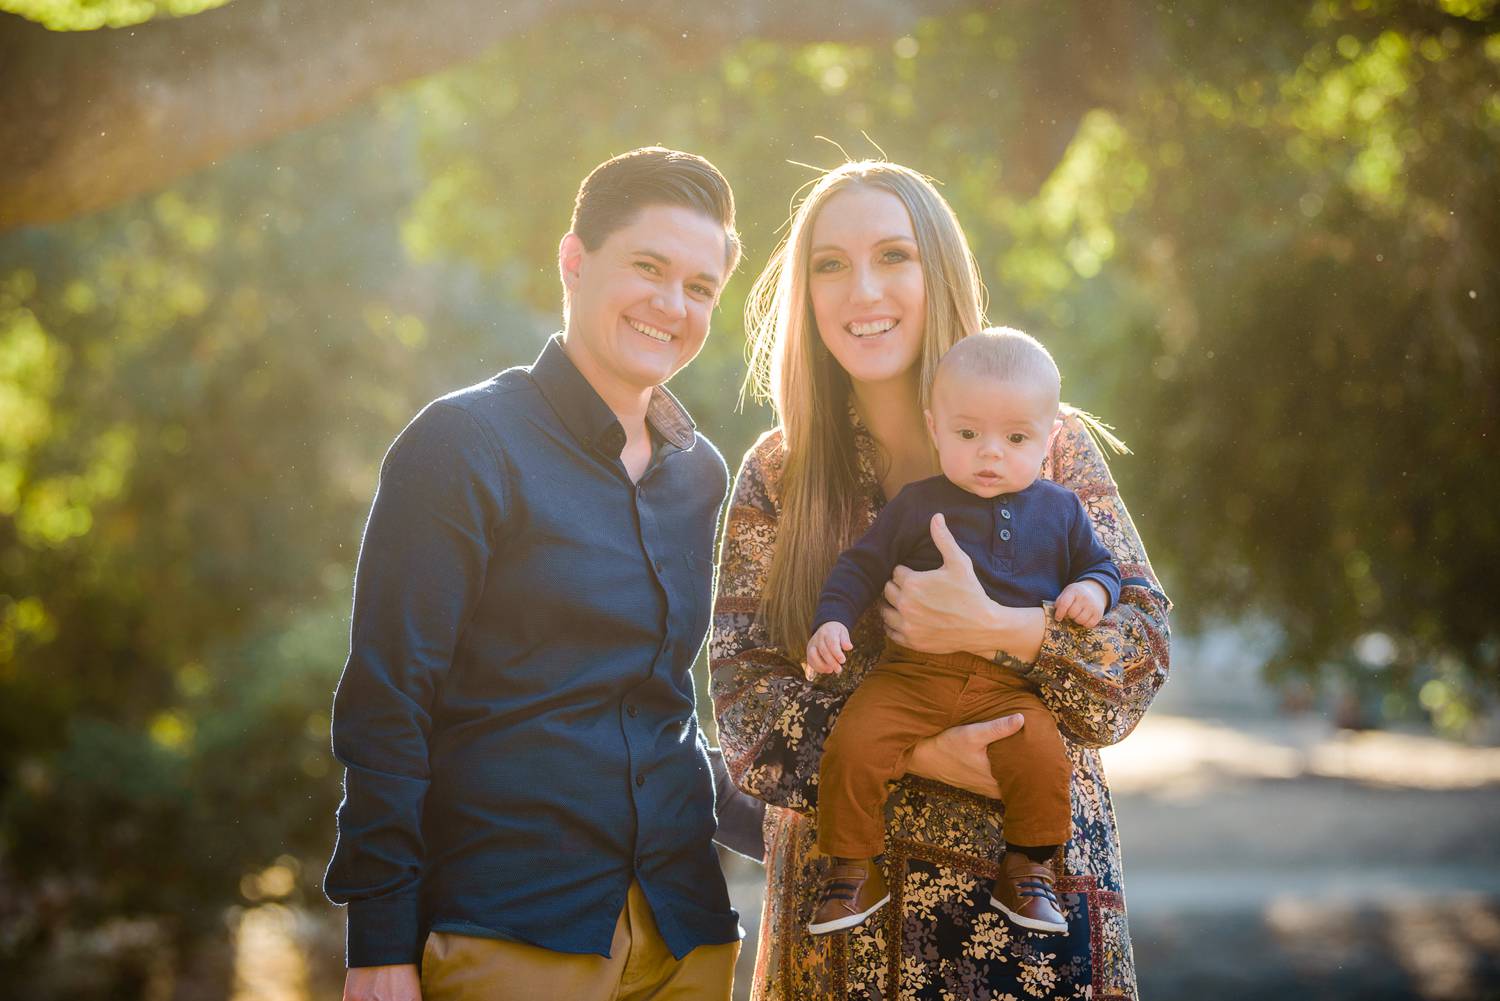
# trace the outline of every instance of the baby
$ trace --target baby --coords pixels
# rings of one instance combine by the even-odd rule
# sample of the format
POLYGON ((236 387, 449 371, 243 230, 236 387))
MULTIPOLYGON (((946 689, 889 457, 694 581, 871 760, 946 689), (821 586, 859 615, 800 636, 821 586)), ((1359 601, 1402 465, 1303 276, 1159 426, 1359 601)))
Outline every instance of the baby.
MULTIPOLYGON (((806 654, 809 676, 841 672, 853 627, 899 565, 930 571, 944 562, 929 534, 933 515, 941 513, 987 594, 998 603, 1021 608, 1055 600, 1055 617, 1093 627, 1119 598, 1120 572, 1097 539, 1078 495, 1037 475, 1059 425, 1060 376, 1051 355, 1034 338, 1010 328, 992 328, 965 338, 946 353, 936 372, 927 424, 938 453, 942 475, 910 484, 885 506, 866 535, 838 558, 820 597, 806 654)), ((1048 861, 1071 834, 1070 763, 1053 718, 1021 672, 970 653, 927 655, 891 643, 848 700, 824 747, 819 786, 818 845, 832 860, 809 931, 820 935, 860 924, 889 900, 883 874, 872 858, 884 850, 884 805, 888 783, 904 774, 914 744, 951 726, 1020 712, 1024 728, 989 747, 989 765, 1003 796, 1006 849, 990 903, 1023 928, 1041 932, 1067 931, 1048 861)))

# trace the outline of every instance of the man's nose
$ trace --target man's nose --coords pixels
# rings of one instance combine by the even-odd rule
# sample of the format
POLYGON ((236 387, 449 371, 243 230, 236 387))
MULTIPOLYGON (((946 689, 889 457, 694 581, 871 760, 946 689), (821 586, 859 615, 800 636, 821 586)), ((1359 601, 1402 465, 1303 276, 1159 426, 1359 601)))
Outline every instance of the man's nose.
POLYGON ((652 304, 657 311, 673 319, 679 319, 685 316, 685 298, 681 289, 674 286, 658 293, 653 299, 652 304))

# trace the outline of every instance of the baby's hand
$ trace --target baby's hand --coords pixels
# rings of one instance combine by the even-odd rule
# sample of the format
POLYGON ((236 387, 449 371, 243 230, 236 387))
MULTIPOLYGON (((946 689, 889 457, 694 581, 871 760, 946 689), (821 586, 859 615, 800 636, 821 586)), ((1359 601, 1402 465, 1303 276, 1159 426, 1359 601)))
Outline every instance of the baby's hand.
POLYGON ((1068 585, 1060 594, 1055 604, 1054 613, 1056 618, 1060 620, 1070 619, 1082 626, 1091 627, 1096 626, 1103 616, 1108 599, 1107 593, 1102 585, 1092 580, 1083 580, 1068 585))
POLYGON ((815 680, 816 675, 841 673, 845 659, 845 651, 853 649, 847 628, 841 622, 831 621, 823 624, 815 631, 808 644, 806 655, 806 674, 809 681, 815 680))

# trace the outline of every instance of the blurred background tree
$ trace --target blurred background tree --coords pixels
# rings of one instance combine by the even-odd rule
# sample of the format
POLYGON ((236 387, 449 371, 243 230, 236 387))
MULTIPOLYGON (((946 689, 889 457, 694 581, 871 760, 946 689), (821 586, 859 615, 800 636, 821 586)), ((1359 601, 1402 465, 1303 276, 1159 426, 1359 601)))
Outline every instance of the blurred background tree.
MULTIPOLYGON (((131 982, 158 991, 201 965, 231 903, 312 895, 330 844, 339 777, 327 751, 327 710, 343 657, 353 560, 382 450, 413 412, 432 396, 533 358, 558 317, 554 254, 580 176, 608 154, 654 141, 704 152, 735 183, 751 273, 774 247, 792 195, 821 166, 880 152, 936 176, 966 226, 991 290, 990 319, 1036 332, 1058 354, 1068 399, 1108 418, 1136 451, 1114 468, 1186 630, 1253 620, 1275 635, 1271 677, 1351 687, 1369 712, 1462 733, 1497 688, 1500 639, 1487 573, 1500 559, 1500 525, 1489 510, 1499 467, 1500 266, 1500 31, 1491 1, 1316 0, 1294 8, 1186 2, 1148 12, 1078 3, 950 12, 872 41, 695 38, 598 14, 543 20, 467 63, 96 214, 0 235, 0 974, 25 997, 124 997, 131 982), (119 946, 144 919, 172 963, 119 946), (255 879, 286 858, 300 879, 255 879)), ((743 274, 731 286, 705 352, 674 386, 733 465, 770 416, 731 406, 743 375, 743 274)), ((4 7, 64 28, 111 5, 5 0, 4 7)))

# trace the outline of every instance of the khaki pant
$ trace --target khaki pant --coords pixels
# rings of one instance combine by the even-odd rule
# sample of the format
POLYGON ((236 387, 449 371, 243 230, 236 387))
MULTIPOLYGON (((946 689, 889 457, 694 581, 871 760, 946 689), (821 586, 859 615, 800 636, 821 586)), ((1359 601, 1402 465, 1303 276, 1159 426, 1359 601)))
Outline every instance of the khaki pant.
POLYGON ((422 1001, 535 1001, 553 998, 585 1001, 729 1001, 740 942, 698 946, 680 961, 674 958, 661 936, 639 882, 632 882, 614 933, 609 957, 561 953, 523 943, 433 931, 427 939, 421 966, 422 1001))
POLYGON ((905 773, 914 744, 953 726, 1019 713, 1026 719, 1021 731, 989 745, 989 762, 1005 804, 1004 835, 1008 842, 1026 846, 1063 845, 1071 835, 1070 783, 1072 768, 1055 721, 1030 685, 1011 670, 969 653, 930 656, 889 643, 882 657, 849 698, 824 747, 819 779, 818 848, 825 854, 851 858, 869 858, 884 851, 884 807, 889 782, 905 773))

